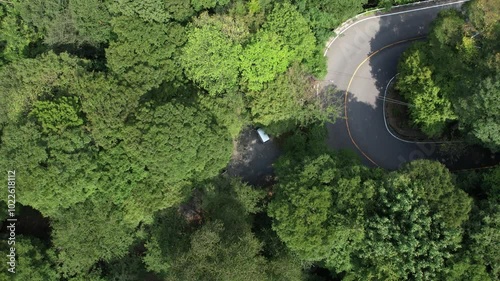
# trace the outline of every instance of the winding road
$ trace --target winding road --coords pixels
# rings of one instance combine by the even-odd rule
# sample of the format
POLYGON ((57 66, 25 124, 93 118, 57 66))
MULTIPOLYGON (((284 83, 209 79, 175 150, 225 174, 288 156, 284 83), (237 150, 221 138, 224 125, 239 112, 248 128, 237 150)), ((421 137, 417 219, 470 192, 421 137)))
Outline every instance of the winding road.
MULTIPOLYGON (((454 170, 484 167, 498 162, 499 157, 492 157, 491 153, 485 149, 475 149, 467 152, 465 156, 458 159, 448 159, 439 154, 440 143, 414 143, 401 140, 391 134, 386 128, 381 97, 383 97, 386 85, 397 72, 397 64, 401 55, 414 41, 424 39, 428 33, 431 23, 442 9, 458 9, 466 0, 460 0, 447 3, 423 2, 413 5, 396 7, 387 13, 379 12, 375 14, 358 17, 356 21, 343 25, 339 35, 329 42, 325 55, 327 59, 327 74, 323 81, 323 87, 334 86, 344 101, 344 118, 338 120, 333 124, 327 124, 328 132, 327 145, 334 149, 351 149, 358 153, 363 163, 369 166, 376 166, 391 170, 397 169, 404 163, 421 158, 438 160, 454 170)), ((242 178, 251 184, 263 186, 269 184, 266 179, 273 176, 273 164, 281 153, 278 145, 272 140, 264 144, 257 142, 258 138, 255 130, 245 131, 239 141, 242 148, 241 160, 234 160, 228 167, 228 174, 242 178)))
MULTIPOLYGON (((345 96, 344 109, 344 118, 328 125, 328 136, 327 143, 332 149, 347 148, 357 151, 365 164, 390 169, 396 169, 405 162, 423 158, 440 160, 445 162, 438 153, 439 144, 433 143, 414 143, 401 141, 390 134, 387 130, 384 120, 381 97, 389 80, 396 74, 398 60, 401 55, 414 41, 423 39, 427 35, 431 23, 442 9, 460 8, 465 1, 455 1, 450 3, 427 3, 399 8, 395 11, 367 16, 359 19, 345 28, 341 34, 331 41, 325 53, 328 64, 328 71, 325 80, 345 96)), ((482 163, 469 163, 476 167, 482 163)))

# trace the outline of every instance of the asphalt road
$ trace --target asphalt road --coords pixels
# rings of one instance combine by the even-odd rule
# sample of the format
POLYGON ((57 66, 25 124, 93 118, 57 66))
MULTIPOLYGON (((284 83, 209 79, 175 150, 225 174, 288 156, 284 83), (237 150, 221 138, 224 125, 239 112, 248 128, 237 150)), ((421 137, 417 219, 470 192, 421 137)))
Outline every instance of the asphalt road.
MULTIPOLYGON (((417 6, 404 8, 394 14, 389 13, 369 16, 349 28, 332 43, 326 53, 328 64, 328 71, 325 81, 329 81, 338 89, 340 94, 347 94, 344 114, 348 117, 333 124, 328 124, 328 136, 327 143, 332 148, 348 148, 357 151, 365 164, 372 166, 379 166, 388 169, 396 169, 405 162, 423 158, 445 161, 439 154, 439 144, 429 143, 407 143, 394 138, 387 130, 385 126, 381 100, 377 98, 382 96, 388 81, 397 73, 397 62, 402 53, 406 49, 416 40, 422 39, 428 33, 430 24, 441 10, 446 9, 459 8, 462 2, 443 6, 417 6)), ((479 163, 470 163, 476 166, 479 163)))
MULTIPOLYGON (((347 90, 347 100, 345 107, 347 119, 339 119, 335 124, 327 124, 328 132, 327 144, 334 149, 351 149, 357 152, 364 163, 370 166, 378 166, 391 170, 396 169, 403 163, 422 158, 438 160, 454 170, 481 167, 497 163, 500 155, 495 156, 483 148, 471 149, 466 156, 459 159, 448 159, 439 153, 440 144, 430 143, 409 143, 396 139, 386 130, 383 113, 381 97, 389 80, 397 73, 397 64, 402 52, 416 40, 422 40, 428 33, 430 24, 441 10, 459 8, 463 2, 458 1, 453 4, 434 4, 426 3, 411 7, 398 8, 395 12, 367 16, 360 19, 333 42, 325 53, 328 60, 328 72, 323 86, 333 85, 339 90, 338 94, 344 96, 347 90)), ((267 143, 260 143, 255 130, 247 130, 239 137, 237 157, 234 157, 227 169, 228 174, 241 177, 245 181, 254 185, 265 186, 272 182, 273 169, 272 165, 281 154, 279 147, 273 138, 267 143)))

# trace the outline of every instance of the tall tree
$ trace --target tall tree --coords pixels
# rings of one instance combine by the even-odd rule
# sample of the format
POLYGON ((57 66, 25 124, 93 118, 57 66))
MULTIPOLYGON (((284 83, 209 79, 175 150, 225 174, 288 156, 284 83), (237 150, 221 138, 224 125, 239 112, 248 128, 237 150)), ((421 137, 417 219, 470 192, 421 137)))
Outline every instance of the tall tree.
POLYGON ((16 5, 0 5, 0 66, 25 57, 29 53, 29 45, 40 39, 42 35, 38 32, 35 31, 34 27, 27 24, 21 17, 19 10, 18 11, 16 5))
POLYGON ((346 153, 332 153, 316 148, 309 150, 308 145, 316 146, 316 129, 305 135, 298 134, 292 138, 285 148, 288 153, 280 159, 276 167, 278 182, 273 200, 269 203, 268 214, 273 220, 273 228, 285 245, 301 259, 310 262, 325 262, 327 266, 337 272, 348 271, 352 268, 351 255, 361 247, 365 236, 364 223, 366 212, 375 191, 375 182, 367 177, 370 173, 367 169, 358 164, 355 158, 346 153))
POLYGON ((162 23, 152 22, 148 23, 137 17, 122 16, 113 18, 112 23, 113 31, 116 35, 116 39, 112 41, 106 51, 107 64, 110 70, 115 74, 117 79, 133 87, 142 89, 145 92, 157 87, 164 82, 174 81, 180 74, 177 63, 174 59, 174 55, 178 47, 184 43, 184 28, 178 24, 174 23, 162 23))
POLYGON ((213 8, 217 6, 223 6, 229 3, 231 1, 229 0, 191 0, 191 3, 197 12, 198 11, 205 9, 209 9, 213 8))
POLYGON ((267 83, 265 89, 260 92, 251 92, 247 94, 251 111, 253 122, 265 126, 272 134, 279 135, 289 131, 297 126, 306 127, 314 123, 332 121, 337 118, 340 111, 340 105, 332 99, 332 92, 327 90, 319 92, 314 86, 314 81, 311 76, 307 74, 301 66, 294 64, 288 70, 285 74, 281 74, 273 81, 267 83))
POLYGON ((403 57, 400 63, 397 87, 413 106, 409 108, 413 122, 429 135, 435 136, 443 133, 448 125, 457 123, 461 131, 473 142, 479 142, 494 151, 499 150, 498 130, 498 85, 497 81, 500 69, 499 65, 500 58, 499 54, 500 46, 497 39, 499 25, 494 14, 498 9, 497 0, 476 0, 464 5, 464 14, 455 10, 443 11, 434 22, 427 42, 416 43, 403 57))
POLYGON ((417 280, 427 280, 436 278, 444 269, 445 262, 452 256, 455 250, 459 248, 463 231, 462 224, 467 220, 472 201, 463 191, 455 187, 450 173, 441 163, 424 160, 410 162, 399 171, 389 174, 383 187, 378 191, 373 208, 375 214, 368 219, 365 244, 359 255, 360 260, 354 274, 365 280, 404 280, 408 279, 417 280))
POLYGON ((197 225, 197 220, 189 221, 175 210, 169 210, 160 215, 153 227, 151 236, 146 245, 148 252, 144 259, 149 269, 159 273, 169 280, 277 280, 300 280, 301 271, 284 272, 285 267, 279 268, 279 261, 274 262, 269 268, 264 257, 260 253, 262 247, 261 243, 251 231, 249 214, 258 211, 257 204, 263 193, 256 190, 235 180, 220 180, 204 188, 201 205, 202 225, 197 225))
POLYGON ((446 123, 457 118, 452 109, 452 105, 445 91, 436 85, 432 77, 432 70, 427 64, 428 57, 419 49, 417 44, 413 50, 405 54, 401 62, 399 70, 400 76, 398 76, 397 88, 411 104, 410 112, 413 122, 422 129, 422 131, 431 136, 438 136, 445 130, 446 123))
POLYGON ((269 32, 274 33, 281 37, 283 44, 288 47, 290 54, 290 61, 300 62, 304 60, 307 60, 313 56, 316 44, 316 40, 307 23, 303 16, 298 12, 296 7, 288 2, 276 4, 273 10, 269 15, 263 26, 263 29, 269 32))
MULTIPOLYGON (((229 135, 226 129, 214 123, 210 115, 200 111, 193 107, 184 105, 180 102, 172 101, 172 102, 160 105, 151 102, 145 105, 135 113, 136 121, 125 128, 126 137, 123 142, 124 158, 131 163, 119 168, 125 172, 127 167, 139 167, 136 171, 146 176, 139 181, 137 187, 130 190, 130 194, 124 203, 129 214, 139 220, 144 217, 150 217, 154 211, 178 204, 190 191, 189 186, 191 181, 201 181, 216 176, 228 163, 231 153, 231 143, 229 135)), ((109 168, 112 173, 116 165, 110 157, 109 168)), ((137 182, 132 174, 130 174, 133 182, 137 182)), ((111 183, 117 190, 120 186, 111 183)))
POLYGON ((97 146, 108 149, 117 144, 126 137, 123 128, 128 117, 138 108, 140 97, 144 94, 142 89, 121 84, 118 79, 113 78, 112 75, 108 75, 101 73, 95 73, 82 76, 82 78, 74 82, 79 91, 81 106, 81 110, 84 114, 87 122, 87 128, 90 132, 97 146))
POLYGON ((0 86, 4 93, 1 98, 3 111, 1 121, 4 126, 0 153, 5 156, 0 163, 4 168, 16 169, 25 176, 18 178, 23 195, 18 201, 39 210, 47 217, 57 213, 59 208, 66 208, 78 202, 82 202, 95 191, 95 162, 97 151, 91 144, 92 140, 87 131, 83 128, 84 120, 80 111, 81 106, 73 83, 80 78, 84 70, 80 65, 85 65, 84 61, 72 58, 65 54, 58 56, 50 53, 39 58, 23 60, 4 68, 0 86))
POLYGON ((287 68, 290 63, 291 57, 290 59, 291 53, 288 48, 283 42, 279 36, 273 33, 268 32, 264 33, 259 33, 252 43, 246 47, 241 58, 242 79, 249 84, 247 86, 250 91, 260 91, 264 87, 264 83, 273 81, 277 75, 283 73, 287 68))
POLYGON ((294 0, 293 3, 308 22, 315 34, 319 42, 325 42, 332 34, 332 30, 334 29, 344 21, 353 16, 359 13, 363 10, 363 5, 369 1, 363 0, 350 1, 344 0, 329 1, 321 0, 294 0))
POLYGON ((487 78, 479 84, 475 94, 460 97, 456 103, 456 110, 459 118, 464 129, 469 132, 482 143, 493 151, 500 151, 500 145, 500 75, 495 78, 487 78))
POLYGON ((134 239, 133 233, 134 225, 127 224, 123 219, 123 212, 119 207, 110 202, 107 202, 105 195, 99 194, 95 198, 73 206, 54 218, 52 222, 52 241, 54 245, 58 250, 57 260, 61 265, 61 271, 64 277, 70 277, 76 274, 87 272, 95 264, 100 261, 109 261, 115 258, 123 257, 127 252, 134 239))
POLYGON ((188 33, 188 40, 186 44, 183 48, 183 52, 180 59, 185 73, 187 77, 201 86, 213 95, 236 91, 238 87, 238 80, 240 64, 239 57, 242 51, 242 47, 239 43, 235 42, 214 26, 206 25, 200 27, 193 27, 188 33))
POLYGON ((111 15, 105 3, 109 1, 95 0, 71 0, 68 5, 68 9, 71 18, 74 23, 75 28, 78 33, 81 42, 91 44, 93 45, 105 43, 109 41, 111 37, 111 15))
POLYGON ((0 278, 3 280, 31 280, 35 281, 58 280, 60 276, 56 270, 56 259, 54 249, 50 248, 43 244, 39 239, 18 235, 15 240, 15 244, 9 245, 5 242, 0 247, 0 252, 6 261, 1 263, 0 268, 0 278), (11 247, 15 248, 14 272, 9 272, 8 269, 12 267, 8 263, 10 260, 9 255, 13 254, 9 251, 11 247))

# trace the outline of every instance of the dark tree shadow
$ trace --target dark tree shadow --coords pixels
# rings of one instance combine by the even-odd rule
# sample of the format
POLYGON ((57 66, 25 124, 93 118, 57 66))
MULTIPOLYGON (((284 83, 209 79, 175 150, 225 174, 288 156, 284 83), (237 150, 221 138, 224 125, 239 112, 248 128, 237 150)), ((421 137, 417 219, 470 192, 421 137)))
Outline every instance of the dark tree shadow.
POLYGON ((266 143, 262 143, 255 129, 247 128, 241 134, 235 143, 235 147, 232 158, 226 172, 231 176, 240 177, 243 181, 255 186, 265 187, 273 184, 274 178, 274 174, 273 163, 278 159, 281 154, 281 149, 280 149, 276 139, 271 136, 271 140, 267 141, 266 143))

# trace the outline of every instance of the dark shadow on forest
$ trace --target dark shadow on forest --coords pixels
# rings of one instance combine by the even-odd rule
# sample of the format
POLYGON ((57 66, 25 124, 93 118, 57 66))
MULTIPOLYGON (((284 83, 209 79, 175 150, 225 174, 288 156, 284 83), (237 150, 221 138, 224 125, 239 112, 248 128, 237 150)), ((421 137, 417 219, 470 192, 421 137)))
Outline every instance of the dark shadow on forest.
MULTIPOLYGON (((18 207, 15 225, 15 231, 16 235, 23 235, 31 237, 35 237, 45 242, 49 241, 51 233, 50 222, 48 218, 43 217, 39 211, 34 209, 29 206, 25 206, 19 205, 18 207)), ((0 223, 0 237, 6 240, 10 232, 6 229, 9 224, 8 220, 0 223)))

